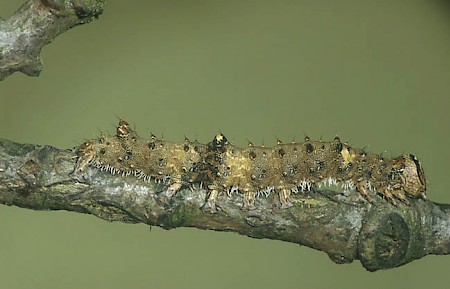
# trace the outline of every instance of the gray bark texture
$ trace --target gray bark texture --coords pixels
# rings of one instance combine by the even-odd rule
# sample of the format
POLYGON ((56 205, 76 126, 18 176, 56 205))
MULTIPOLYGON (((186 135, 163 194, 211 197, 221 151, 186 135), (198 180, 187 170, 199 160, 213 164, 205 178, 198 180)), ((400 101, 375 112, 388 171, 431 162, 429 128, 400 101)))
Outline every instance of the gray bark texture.
POLYGON ((59 34, 75 26, 89 22, 97 18, 102 13, 105 0, 71 0, 67 1, 59 0, 29 0, 8 19, 4 20, 0 19, 0 81, 18 70, 29 76, 38 76, 42 69, 42 64, 40 56, 41 48, 52 41, 59 34))
POLYGON ((241 194, 219 196, 218 205, 220 209, 217 213, 203 212, 200 208, 205 202, 207 191, 199 186, 184 188, 169 200, 162 192, 168 188, 161 184, 150 183, 131 177, 114 176, 94 168, 88 169, 86 180, 82 183, 68 176, 75 167, 76 155, 74 150, 63 150, 48 146, 20 144, 0 139, 0 203, 37 210, 64 210, 90 214, 106 220, 130 223, 143 223, 168 229, 179 227, 191 227, 221 231, 230 231, 256 238, 276 239, 299 244, 323 251, 336 263, 348 263, 358 259, 367 270, 372 271, 397 267, 430 254, 450 254, 450 206, 420 199, 410 201, 410 205, 401 204, 394 206, 379 196, 372 205, 363 200, 358 193, 341 194, 324 190, 296 194, 292 196, 294 207, 281 209, 276 194, 258 198, 255 205, 257 209, 247 210, 242 208, 243 198, 241 194))

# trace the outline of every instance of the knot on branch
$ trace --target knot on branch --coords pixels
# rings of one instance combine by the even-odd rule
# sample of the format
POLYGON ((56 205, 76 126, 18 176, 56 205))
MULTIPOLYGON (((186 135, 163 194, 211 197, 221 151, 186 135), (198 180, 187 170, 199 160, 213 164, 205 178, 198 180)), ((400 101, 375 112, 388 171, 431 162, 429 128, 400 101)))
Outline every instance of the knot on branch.
POLYGON ((61 16, 72 14, 74 14, 80 19, 89 18, 97 18, 103 11, 103 7, 106 0, 96 0, 92 1, 88 0, 74 0, 70 1, 56 0, 40 0, 44 6, 50 9, 51 12, 56 15, 61 16))
MULTIPOLYGON (((358 242, 358 257, 361 261, 364 267, 369 271, 373 271, 397 267, 425 255, 424 250, 424 229, 421 223, 421 215, 416 213, 420 210, 405 209, 401 206, 388 209, 381 205, 380 208, 375 207, 369 212, 366 220, 361 229, 358 242), (380 214, 383 209, 386 213, 380 214)), ((420 207, 422 202, 419 201, 412 206, 420 207)))
POLYGON ((410 231, 406 222, 398 213, 390 213, 364 224, 360 236, 360 241, 358 245, 359 257, 365 268, 370 271, 374 271, 380 268, 390 268, 395 267, 401 264, 405 257, 410 239, 410 231))

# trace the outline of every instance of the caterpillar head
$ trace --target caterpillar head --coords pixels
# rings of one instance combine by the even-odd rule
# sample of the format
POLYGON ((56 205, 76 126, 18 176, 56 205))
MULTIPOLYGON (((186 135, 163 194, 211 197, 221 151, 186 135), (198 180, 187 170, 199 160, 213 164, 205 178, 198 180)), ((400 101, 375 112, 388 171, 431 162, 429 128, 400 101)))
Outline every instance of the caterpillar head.
POLYGON ((404 190, 409 194, 413 196, 424 198, 426 197, 426 181, 424 172, 420 162, 414 154, 404 155, 404 168, 403 172, 404 182, 404 190))
POLYGON ((415 155, 409 154, 394 159, 391 168, 391 178, 396 179, 401 188, 409 195, 415 197, 426 198, 426 181, 424 172, 420 162, 415 155))

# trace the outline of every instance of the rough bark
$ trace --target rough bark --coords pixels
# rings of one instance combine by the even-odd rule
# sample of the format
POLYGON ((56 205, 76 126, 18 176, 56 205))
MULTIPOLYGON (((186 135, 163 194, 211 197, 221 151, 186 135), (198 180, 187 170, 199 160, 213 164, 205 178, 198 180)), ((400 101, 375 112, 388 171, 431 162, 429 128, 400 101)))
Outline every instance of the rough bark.
POLYGON ((42 64, 40 56, 41 48, 52 41, 59 34, 75 26, 89 22, 96 18, 102 13, 105 0, 71 0, 67 1, 59 0, 29 0, 8 19, 3 21, 0 17, 0 80, 2 80, 16 71, 20 71, 30 76, 38 76, 42 69, 42 64))
POLYGON ((96 169, 89 169, 86 183, 80 183, 69 176, 75 165, 76 156, 72 150, 63 150, 48 146, 20 144, 0 139, 0 203, 38 210, 65 210, 91 214, 106 220, 133 223, 140 222, 169 229, 177 227, 192 227, 222 231, 231 231, 256 238, 270 238, 296 243, 326 252, 335 263, 348 263, 359 259, 366 270, 373 271, 400 266, 429 254, 450 254, 450 205, 439 204, 423 200, 412 200, 409 206, 401 204, 397 207, 380 198, 373 204, 366 203, 356 192, 345 195, 323 190, 293 195, 294 207, 280 210, 278 200, 275 194, 257 199, 255 210, 242 210, 243 197, 237 193, 229 197, 225 195, 219 198, 220 211, 214 214, 203 212, 200 208, 205 202, 206 191, 199 187, 182 189, 170 200, 163 197, 164 186, 160 184, 145 183, 135 178, 114 176, 96 169))

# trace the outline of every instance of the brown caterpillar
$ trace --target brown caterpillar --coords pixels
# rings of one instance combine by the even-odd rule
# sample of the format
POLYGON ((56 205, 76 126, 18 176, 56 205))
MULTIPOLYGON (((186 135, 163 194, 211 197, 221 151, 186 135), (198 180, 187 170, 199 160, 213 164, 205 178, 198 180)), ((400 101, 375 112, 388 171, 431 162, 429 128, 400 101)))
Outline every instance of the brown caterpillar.
POLYGON ((244 194, 244 207, 250 208, 254 206, 255 197, 266 195, 277 191, 282 209, 292 206, 290 194, 310 190, 324 184, 340 185, 345 190, 355 189, 370 203, 376 194, 380 194, 393 204, 397 206, 397 200, 409 204, 408 197, 426 198, 426 182, 423 169, 418 159, 412 154, 386 159, 379 155, 351 147, 336 137, 333 142, 311 141, 307 136, 303 143, 282 144, 280 140, 273 148, 253 146, 250 142, 248 148, 240 148, 230 144, 222 134, 217 135, 209 144, 203 144, 186 140, 180 144, 157 139, 153 134, 149 140, 139 137, 126 121, 120 119, 116 135, 112 136, 103 135, 98 139, 86 141, 77 149, 78 159, 72 175, 79 178, 89 165, 116 175, 127 176, 131 175, 145 181, 163 182, 168 185, 167 195, 172 196, 183 186, 190 186, 196 183, 204 183, 210 191, 204 207, 214 212, 218 195, 223 193, 240 192, 244 194))

